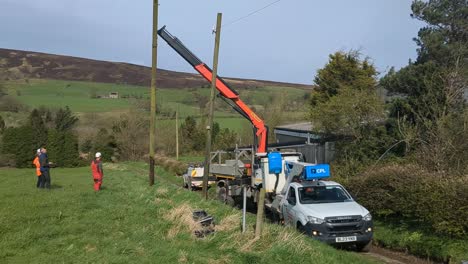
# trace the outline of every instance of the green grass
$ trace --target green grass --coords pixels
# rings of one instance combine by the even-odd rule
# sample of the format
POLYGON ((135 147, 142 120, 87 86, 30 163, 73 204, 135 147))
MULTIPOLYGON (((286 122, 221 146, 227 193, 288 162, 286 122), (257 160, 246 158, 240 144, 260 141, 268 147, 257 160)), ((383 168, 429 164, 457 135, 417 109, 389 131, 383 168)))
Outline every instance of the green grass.
POLYGON ((374 241, 383 246, 389 248, 407 252, 414 255, 425 258, 430 258, 442 262, 459 263, 463 260, 468 260, 468 239, 454 239, 433 234, 428 234, 414 228, 409 228, 403 225, 390 224, 379 221, 374 221, 375 227, 374 241))
POLYGON ((229 128, 229 129, 237 132, 241 132, 244 128, 249 127, 252 125, 249 121, 242 117, 234 117, 230 118, 224 117, 226 118, 220 117, 216 117, 213 121, 218 122, 221 128, 229 128))
MULTIPOLYGON (((105 96, 112 92, 118 92, 121 97, 126 95, 144 98, 149 98, 149 88, 140 86, 101 83, 55 80, 43 80, 31 79, 28 84, 23 81, 12 81, 5 83, 9 94, 15 97, 21 102, 31 107, 38 107, 44 105, 59 107, 69 106, 74 112, 107 112, 128 109, 132 103, 132 99, 94 99, 90 97, 94 93, 97 95, 105 96)), ((187 89, 178 89, 160 88, 157 92, 157 100, 159 105, 164 109, 179 110, 182 116, 188 115, 198 111, 198 107, 195 107, 195 101, 187 91, 187 89)))
MULTIPOLYGON (((127 95, 145 98, 149 98, 149 87, 129 85, 73 81, 53 80, 32 79, 27 82, 21 81, 11 81, 4 83, 8 91, 9 95, 16 97, 19 101, 31 107, 38 107, 44 105, 59 107, 69 106, 74 112, 105 112, 122 110, 130 107, 132 100, 126 99, 92 99, 91 94, 102 95, 107 95, 111 92, 118 92, 121 97, 127 95)), ((192 115, 199 115, 200 111, 195 99, 197 95, 208 97, 210 92, 210 88, 192 88, 180 89, 158 88, 157 93, 157 101, 164 111, 179 111, 181 117, 192 115)), ((270 103, 272 96, 277 95, 286 96, 289 101, 304 101, 303 96, 307 91, 295 88, 267 87, 252 89, 242 89, 240 92, 241 98, 251 105, 266 105, 270 103)), ((217 116, 224 117, 238 116, 227 105, 216 112, 217 116)))
MULTIPOLYGON (((241 132, 245 127, 249 128, 250 124, 247 120, 242 117, 215 117, 213 121, 218 122, 221 128, 228 128, 236 132, 241 132)), ((175 119, 161 119, 163 120, 158 120, 156 126, 163 127, 167 127, 167 126, 176 128, 175 127, 175 119)), ((178 120, 180 125, 184 123, 184 119, 182 118, 178 120)), ((201 123, 202 118, 196 118, 198 125, 200 121, 201 123)))
MULTIPOLYGON (((32 79, 27 82, 23 81, 9 81, 5 83, 8 94, 27 106, 33 108, 44 106, 55 108, 67 106, 79 116, 95 113, 106 120, 117 117, 135 107, 137 99, 115 99, 91 98, 91 94, 102 95, 107 95, 111 92, 118 92, 120 96, 130 95, 140 98, 149 98, 149 87, 138 86, 74 81, 52 80, 32 79)), ((159 88, 157 92, 157 100, 159 109, 162 113, 158 122, 159 126, 174 126, 175 120, 167 117, 166 113, 179 112, 180 123, 188 116, 194 116, 200 121, 202 115, 196 99, 197 96, 209 96, 210 88, 189 88, 181 89, 159 88)), ((252 89, 239 89, 240 97, 249 105, 257 108, 256 112, 260 114, 264 106, 275 104, 273 98, 286 97, 288 104, 294 102, 299 105, 304 103, 304 95, 307 91, 295 88, 271 87, 264 87, 252 89)), ((220 124, 221 128, 228 128, 239 133, 250 127, 250 123, 219 99, 217 99, 214 120, 220 124)), ((24 120, 26 115, 16 115, 9 113, 1 113, 9 126, 17 126, 19 120, 24 120)), ((286 113, 287 121, 304 120, 305 112, 300 110, 286 113)))
POLYGON ((30 80, 29 84, 22 82, 11 82, 7 83, 8 91, 9 94, 16 97, 19 101, 31 107, 38 107, 43 105, 57 107, 62 107, 69 106, 74 112, 103 112, 119 110, 130 107, 129 100, 123 99, 90 99, 91 91, 95 90, 97 95, 107 95, 112 91, 116 91, 121 94, 128 93, 139 95, 144 95, 146 91, 143 87, 85 82, 64 81, 54 80, 30 80))
POLYGON ((261 88, 251 89, 247 89, 239 91, 242 98, 248 98, 250 105, 267 105, 271 103, 274 96, 281 96, 285 97, 287 101, 291 102, 295 101, 300 102, 304 102, 304 96, 306 93, 310 93, 310 91, 306 91, 299 89, 295 88, 277 87, 263 87, 261 88))
POLYGON ((181 189, 171 182, 181 181, 158 168, 157 184, 153 187, 148 187, 146 165, 139 163, 105 164, 104 190, 98 193, 93 192, 89 168, 63 169, 54 169, 51 173, 54 188, 50 191, 38 190, 34 187, 36 178, 32 169, 0 169, 0 238, 0 263, 304 263, 313 261, 315 263, 367 263, 368 259, 351 252, 339 251, 303 236, 294 231, 275 225, 266 225, 264 234, 261 240, 253 241, 252 228, 255 218, 250 214, 248 218, 249 228, 247 235, 242 235, 239 230, 240 212, 230 207, 211 201, 201 200, 199 194, 181 189), (184 224, 190 217, 190 209, 205 209, 216 218, 218 231, 204 239, 198 239, 193 236, 188 226, 184 224))

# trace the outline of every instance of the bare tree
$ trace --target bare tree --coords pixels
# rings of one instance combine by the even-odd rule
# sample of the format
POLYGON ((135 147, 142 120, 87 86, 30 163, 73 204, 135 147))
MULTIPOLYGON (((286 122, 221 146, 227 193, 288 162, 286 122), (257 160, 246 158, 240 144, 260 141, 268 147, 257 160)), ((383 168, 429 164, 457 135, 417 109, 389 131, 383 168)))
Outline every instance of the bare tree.
POLYGON ((149 120, 145 116, 138 112, 131 109, 129 112, 121 115, 118 121, 114 123, 113 130, 118 147, 121 160, 141 160, 146 153, 148 153, 148 137, 147 133, 149 124, 149 120))

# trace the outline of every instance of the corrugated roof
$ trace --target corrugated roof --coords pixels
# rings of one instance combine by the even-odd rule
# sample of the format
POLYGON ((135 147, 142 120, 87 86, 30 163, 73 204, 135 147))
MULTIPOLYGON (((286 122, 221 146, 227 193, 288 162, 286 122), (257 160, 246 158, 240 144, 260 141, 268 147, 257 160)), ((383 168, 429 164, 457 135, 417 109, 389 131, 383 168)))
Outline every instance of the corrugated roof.
POLYGON ((294 130, 298 131, 311 132, 313 127, 311 123, 312 122, 303 122, 301 123, 296 123, 292 124, 282 125, 275 127, 275 129, 281 129, 294 130))

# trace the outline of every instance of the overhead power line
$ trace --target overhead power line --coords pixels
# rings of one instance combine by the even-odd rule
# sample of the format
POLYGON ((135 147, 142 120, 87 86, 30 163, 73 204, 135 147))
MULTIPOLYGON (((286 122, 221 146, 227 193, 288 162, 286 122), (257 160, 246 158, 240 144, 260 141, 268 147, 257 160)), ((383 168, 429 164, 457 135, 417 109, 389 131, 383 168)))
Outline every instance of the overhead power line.
POLYGON ((283 0, 277 0, 273 2, 272 2, 265 6, 250 13, 232 21, 227 23, 227 24, 221 26, 225 28, 226 27, 239 22, 240 21, 249 17, 266 9, 273 5, 278 3, 279 2, 283 0))

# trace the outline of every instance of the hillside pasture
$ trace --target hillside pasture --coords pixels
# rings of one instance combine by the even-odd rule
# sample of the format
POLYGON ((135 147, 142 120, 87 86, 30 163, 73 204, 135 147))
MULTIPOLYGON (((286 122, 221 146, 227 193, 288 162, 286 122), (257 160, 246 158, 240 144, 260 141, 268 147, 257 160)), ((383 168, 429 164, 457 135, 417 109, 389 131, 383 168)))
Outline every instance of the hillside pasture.
MULTIPOLYGON (((112 120, 127 112, 131 109, 139 108, 148 111, 150 91, 148 87, 129 85, 73 81, 30 79, 31 80, 11 81, 4 83, 8 94, 31 109, 43 106, 57 108, 67 106, 79 116, 93 115, 104 120, 112 120), (94 97, 106 97, 112 92, 119 93, 120 98, 116 99, 94 97)), ((197 89, 193 88, 157 88, 157 101, 159 126, 175 126, 175 111, 179 112, 180 123, 188 116, 194 116, 201 121, 207 106, 203 104, 209 96, 210 89, 206 87, 197 89)), ((286 100, 283 105, 294 105, 296 109, 289 111, 285 109, 284 114, 289 122, 296 120, 303 120, 306 113, 306 107, 300 107, 306 104, 306 91, 297 88, 267 87, 260 88, 242 89, 238 91, 242 99, 261 117, 263 112, 274 107, 281 107, 276 105, 277 99, 286 100)), ((237 132, 241 132, 250 126, 250 123, 237 113, 228 105, 217 97, 215 107, 215 121, 219 123, 222 128, 228 128, 237 132)), ((17 117, 24 115, 2 113, 7 117, 7 124, 15 126, 19 122, 17 117)))
MULTIPOLYGON (((73 112, 106 112, 126 109, 130 107, 132 103, 132 99, 149 99, 150 91, 148 87, 120 84, 115 84, 73 81, 32 79, 25 81, 9 81, 4 84, 6 86, 8 94, 16 98, 21 102, 30 107, 38 107, 44 105, 56 107, 62 107, 69 106, 73 112), (98 98, 92 98, 99 96, 104 97, 108 96, 112 92, 119 92, 120 99, 98 98)), ((157 100, 158 104, 163 110, 168 108, 174 111, 179 110, 182 117, 189 115, 200 115, 200 106, 197 101, 199 97, 209 98, 210 89, 206 87, 202 88, 188 88, 176 89, 168 87, 161 87, 157 89, 157 100)), ((263 87, 264 88, 246 89, 239 90, 241 98, 249 105, 258 105, 265 106, 271 103, 272 99, 276 96, 284 96, 291 102, 302 103, 307 92, 297 88, 263 87)), ((230 116, 237 115, 229 107, 219 100, 217 115, 222 116, 230 116)))
POLYGON ((367 259, 352 252, 339 251, 309 238, 293 230, 276 225, 266 224, 262 239, 257 241, 253 236, 254 215, 248 215, 248 232, 243 235, 240 230, 240 211, 216 201, 205 201, 196 193, 185 190, 171 183, 178 181, 181 185, 180 179, 160 169, 157 170, 156 186, 149 187, 147 181, 147 165, 140 163, 104 164, 105 173, 102 192, 94 193, 92 186, 92 179, 89 168, 61 169, 52 170, 52 187, 50 191, 36 189, 35 185, 36 177, 33 169, 0 169, 0 208, 2 212, 0 216, 0 263, 234 263, 306 263, 312 261, 316 263, 370 263, 367 259), (201 239, 196 238, 193 231, 198 228, 191 216, 192 210, 203 209, 214 216, 216 222, 215 233, 201 239))

